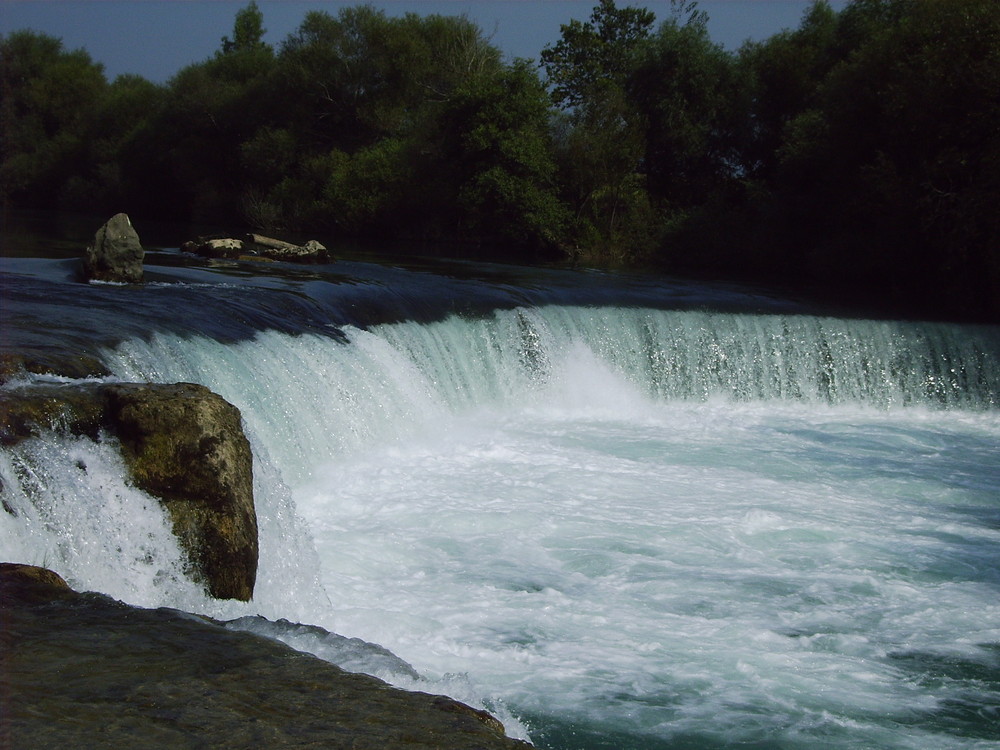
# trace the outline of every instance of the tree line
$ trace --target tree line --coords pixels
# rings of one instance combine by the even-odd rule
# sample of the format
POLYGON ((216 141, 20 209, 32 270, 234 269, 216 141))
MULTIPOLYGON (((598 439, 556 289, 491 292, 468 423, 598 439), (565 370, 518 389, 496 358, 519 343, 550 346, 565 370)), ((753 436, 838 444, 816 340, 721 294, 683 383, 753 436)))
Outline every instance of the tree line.
POLYGON ((486 248, 511 259, 568 259, 584 264, 650 268, 684 275, 766 281, 894 305, 909 313, 1000 321, 1000 5, 993 0, 853 0, 838 13, 824 0, 811 4, 798 26, 730 52, 710 39, 706 14, 687 0, 672 0, 665 20, 647 10, 600 0, 587 20, 563 24, 559 40, 540 51, 539 62, 506 59, 481 28, 464 16, 391 16, 370 6, 308 12, 299 27, 276 47, 264 42, 264 17, 254 1, 236 13, 233 28, 210 58, 180 70, 163 86, 129 74, 110 81, 85 50, 66 51, 58 39, 26 30, 0 38, 0 196, 6 206, 128 212, 145 217, 216 224, 238 221, 261 230, 386 240, 414 240, 486 248))

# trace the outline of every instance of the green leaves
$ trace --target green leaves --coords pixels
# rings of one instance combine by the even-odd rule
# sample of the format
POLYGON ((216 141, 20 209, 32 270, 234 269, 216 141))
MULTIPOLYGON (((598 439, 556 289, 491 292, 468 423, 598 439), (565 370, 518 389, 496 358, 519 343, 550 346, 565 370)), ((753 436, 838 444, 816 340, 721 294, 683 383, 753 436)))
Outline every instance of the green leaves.
POLYGON ((617 8, 613 0, 600 0, 586 24, 575 20, 561 27, 561 38, 556 44, 541 50, 541 61, 551 87, 553 100, 557 105, 568 108, 578 107, 599 96, 599 92, 606 87, 621 87, 632 66, 632 56, 649 34, 656 16, 647 9, 629 7, 617 8))
POLYGON ((14 32, 0 41, 0 169, 0 196, 36 205, 59 195, 71 176, 83 169, 86 143, 97 108, 107 88, 102 66, 94 62, 84 50, 64 51, 60 40, 30 31, 14 32))
POLYGON ((263 37, 266 31, 263 27, 263 14, 258 7, 255 1, 251 0, 248 6, 238 11, 235 17, 233 39, 222 37, 222 53, 238 53, 261 49, 266 46, 263 41, 263 37))

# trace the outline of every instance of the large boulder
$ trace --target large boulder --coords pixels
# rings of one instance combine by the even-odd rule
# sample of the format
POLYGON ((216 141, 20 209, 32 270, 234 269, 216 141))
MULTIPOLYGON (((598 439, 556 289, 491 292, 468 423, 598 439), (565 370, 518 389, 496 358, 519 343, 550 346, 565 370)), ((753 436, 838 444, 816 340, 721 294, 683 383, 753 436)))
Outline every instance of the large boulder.
POLYGON ((96 232, 93 244, 86 249, 83 258, 83 279, 120 283, 141 283, 143 279, 143 264, 144 252, 137 233, 133 227, 129 218, 124 212, 114 216, 96 232))
POLYGON ((253 500, 251 448, 242 428, 239 410, 203 386, 184 383, 169 385, 118 384, 104 387, 107 418, 121 442, 123 455, 136 485, 163 501, 172 519, 174 532, 193 559, 194 569, 204 577, 209 593, 218 598, 251 599, 255 582, 258 556, 257 522, 253 500))
POLYGON ((248 600, 252 597, 258 563, 258 538, 252 486, 252 455, 237 408, 201 385, 181 384, 123 384, 37 385, 0 391, 0 442, 11 445, 51 428, 97 437, 102 430, 118 437, 122 454, 134 484, 162 501, 171 518, 173 529, 189 559, 191 577, 202 582, 213 597, 248 600))

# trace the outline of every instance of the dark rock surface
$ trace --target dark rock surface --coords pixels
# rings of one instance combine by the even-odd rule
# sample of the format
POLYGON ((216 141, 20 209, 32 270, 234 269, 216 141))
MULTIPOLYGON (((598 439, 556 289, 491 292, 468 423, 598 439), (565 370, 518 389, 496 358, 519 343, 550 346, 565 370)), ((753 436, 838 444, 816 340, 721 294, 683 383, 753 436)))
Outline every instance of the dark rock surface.
POLYGON ((435 750, 513 750, 531 745, 505 737, 500 723, 488 714, 445 697, 398 690, 372 677, 350 673, 276 642, 245 633, 228 631, 209 620, 177 611, 136 609, 101 595, 76 593, 31 566, 0 565, 0 671, 4 682, 0 691, 0 747, 14 750, 141 747, 147 750, 197 748, 351 748, 357 750, 404 748, 435 750))
POLYGON ((86 249, 83 258, 83 275, 86 280, 93 280, 120 283, 141 283, 143 279, 143 266, 144 252, 137 233, 126 214, 120 213, 114 216, 96 232, 93 244, 86 249))
POLYGON ((192 577, 202 580, 212 597, 248 600, 252 597, 258 558, 257 524, 252 491, 252 455, 236 408, 203 386, 192 384, 91 384, 62 385, 44 384, 0 390, 0 442, 11 445, 49 429, 97 437, 103 429, 119 438, 123 456, 135 485, 161 500, 170 514, 174 530, 189 557, 192 577))

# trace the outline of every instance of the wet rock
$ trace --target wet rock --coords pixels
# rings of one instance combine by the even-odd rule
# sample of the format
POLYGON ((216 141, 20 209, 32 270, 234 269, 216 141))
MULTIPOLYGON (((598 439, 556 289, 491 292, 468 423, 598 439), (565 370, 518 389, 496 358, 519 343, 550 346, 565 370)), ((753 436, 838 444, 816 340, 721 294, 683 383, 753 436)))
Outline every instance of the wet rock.
POLYGON ((108 420, 122 444, 123 455, 137 486, 164 501, 173 523, 173 530, 193 560, 195 569, 203 576, 210 594, 216 598, 251 599, 255 582, 258 554, 257 524, 252 491, 252 456, 249 443, 243 432, 239 410, 203 386, 185 383, 153 386, 134 384, 107 385, 103 389, 108 420))
POLYGON ((494 717, 448 698, 396 689, 375 678, 352 673, 268 639, 226 629, 206 619, 175 611, 132 608, 98 594, 81 594, 8 572, 0 565, 0 671, 5 681, 0 697, 0 746, 17 750, 45 747, 119 748, 139 745, 150 750, 204 747, 281 749, 311 747, 381 750, 404 747, 419 750, 523 750, 531 745, 505 737, 502 726, 494 717))
POLYGON ((0 353, 0 383, 14 379, 27 373, 42 374, 56 374, 67 377, 80 379, 90 377, 108 376, 109 372, 99 358, 78 352, 70 353, 41 349, 26 348, 20 351, 0 353))
POLYGON ((0 442, 9 446, 50 429, 97 438, 103 429, 118 438, 133 484, 161 500, 171 517, 173 529, 190 561, 189 575, 204 583, 209 593, 216 598, 251 599, 255 582, 258 557, 257 523, 252 490, 252 455, 236 408, 203 386, 192 384, 94 384, 63 385, 41 384, 0 391, 0 442))
POLYGON ((14 445, 26 439, 40 435, 45 430, 63 431, 78 435, 88 435, 96 439, 103 421, 104 407, 103 400, 96 386, 40 384, 29 386, 0 390, 0 445, 14 445))
POLYGON ((355 638, 348 638, 329 631, 319 626, 294 623, 284 619, 273 621, 258 615, 239 618, 223 623, 227 629, 243 631, 284 642, 297 650, 314 655, 350 671, 381 675, 391 679, 401 677, 417 680, 421 677, 411 665, 380 645, 355 638))
POLYGON ((143 279, 143 264, 144 252, 137 234, 125 212, 114 216, 96 232, 93 244, 85 250, 82 266, 84 279, 119 283, 141 283, 143 279))

